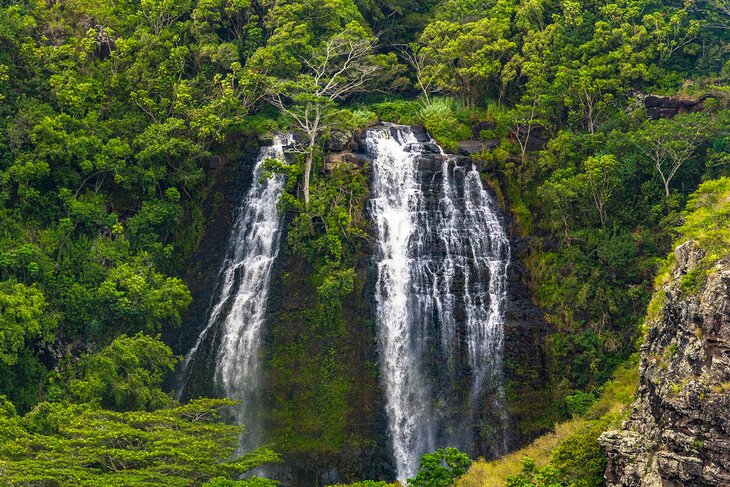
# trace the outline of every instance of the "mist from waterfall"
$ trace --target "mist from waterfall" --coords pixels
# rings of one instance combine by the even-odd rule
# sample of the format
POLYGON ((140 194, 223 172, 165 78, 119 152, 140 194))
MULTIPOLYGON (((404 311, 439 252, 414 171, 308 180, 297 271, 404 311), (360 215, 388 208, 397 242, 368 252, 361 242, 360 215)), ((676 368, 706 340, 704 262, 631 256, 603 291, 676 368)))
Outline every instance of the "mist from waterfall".
POLYGON ((368 130, 365 140, 368 153, 373 160, 373 192, 371 210, 376 229, 377 251, 376 316, 382 379, 386 398, 386 410, 397 476, 402 481, 415 475, 421 455, 441 447, 453 446, 474 454, 477 434, 488 430, 493 454, 506 452, 508 421, 504 394, 502 365, 504 310, 507 293, 507 268, 510 256, 509 242, 491 197, 484 188, 478 171, 468 159, 447 155, 428 137, 408 127, 386 125, 368 130))
POLYGON ((236 212, 236 218, 229 240, 226 257, 218 276, 217 285, 207 313, 207 322, 184 364, 186 380, 192 363, 210 333, 216 334, 212 345, 216 350, 214 380, 215 386, 225 397, 240 401, 235 410, 236 422, 247 427, 240 442, 243 451, 260 446, 263 440, 262 419, 260 415, 261 401, 262 348, 272 269, 279 251, 282 226, 282 218, 277 206, 285 182, 283 174, 275 174, 262 179, 265 162, 270 159, 284 160, 286 147, 293 144, 292 136, 275 136, 271 145, 260 149, 253 171, 251 185, 236 212))

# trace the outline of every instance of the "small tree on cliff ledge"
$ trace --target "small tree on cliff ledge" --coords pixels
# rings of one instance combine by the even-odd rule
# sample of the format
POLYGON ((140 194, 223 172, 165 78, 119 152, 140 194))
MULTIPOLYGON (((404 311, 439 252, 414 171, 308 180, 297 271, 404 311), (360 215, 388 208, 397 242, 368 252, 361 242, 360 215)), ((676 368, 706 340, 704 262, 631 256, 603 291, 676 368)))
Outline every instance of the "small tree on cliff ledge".
POLYGON ((670 184, 681 167, 694 156, 704 140, 710 138, 712 129, 706 115, 701 113, 680 115, 670 119, 663 119, 645 123, 644 127, 635 134, 635 144, 653 165, 661 179, 666 199, 670 197, 670 184))
POLYGON ((304 70, 296 78, 281 80, 273 84, 268 97, 271 103, 292 120, 305 137, 299 152, 305 156, 304 181, 303 189, 305 208, 309 208, 310 196, 310 182, 316 144, 322 134, 333 127, 336 122, 337 102, 365 88, 382 65, 382 58, 373 54, 375 39, 363 26, 356 22, 350 22, 344 30, 332 36, 312 51, 309 57, 303 60, 304 70))

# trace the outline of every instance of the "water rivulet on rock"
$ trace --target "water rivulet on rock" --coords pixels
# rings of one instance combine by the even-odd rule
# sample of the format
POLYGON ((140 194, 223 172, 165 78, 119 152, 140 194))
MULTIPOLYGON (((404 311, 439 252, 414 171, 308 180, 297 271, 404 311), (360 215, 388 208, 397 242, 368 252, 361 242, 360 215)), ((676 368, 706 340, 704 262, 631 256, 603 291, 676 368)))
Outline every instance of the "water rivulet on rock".
POLYGON ((178 394, 183 395, 191 369, 201 359, 198 355, 215 354, 213 375, 216 388, 225 397, 240 401, 236 409, 236 421, 246 426, 246 432, 241 445, 247 448, 259 447, 263 433, 261 414, 261 390, 262 362, 260 357, 265 329, 265 321, 272 268, 279 251, 282 223, 282 218, 277 206, 284 184, 284 176, 279 174, 262 180, 263 165, 270 158, 284 159, 284 150, 291 142, 290 137, 276 136, 271 146, 261 148, 253 172, 253 180, 237 211, 236 221, 232 230, 225 260, 221 268, 216 289, 207 312, 207 323, 184 363, 185 383, 178 394))

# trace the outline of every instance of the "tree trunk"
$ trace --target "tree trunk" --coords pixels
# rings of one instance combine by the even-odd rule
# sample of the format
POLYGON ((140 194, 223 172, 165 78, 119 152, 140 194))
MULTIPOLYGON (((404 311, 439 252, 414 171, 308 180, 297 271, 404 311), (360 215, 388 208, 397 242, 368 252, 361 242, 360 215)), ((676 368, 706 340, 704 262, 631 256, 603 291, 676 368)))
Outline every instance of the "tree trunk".
POLYGON ((303 192, 304 196, 305 210, 307 210, 309 206, 310 200, 310 193, 309 189, 310 185, 310 179, 311 171, 313 163, 313 148, 311 143, 306 156, 305 170, 304 177, 304 185, 303 192))
MULTIPOLYGON (((313 129, 309 132, 309 144, 307 149, 305 165, 304 180, 304 186, 303 191, 305 207, 305 212, 308 211, 310 202, 310 182, 314 159, 314 155, 319 127, 320 117, 318 112, 313 125, 313 129)), ((310 217, 309 222, 309 231, 311 236, 315 236, 315 231, 312 219, 310 217)))
POLYGON ((306 156, 304 179, 304 188, 303 188, 305 207, 305 211, 308 210, 310 201, 310 181, 317 136, 319 129, 319 125, 320 117, 318 112, 311 129, 308 134, 309 138, 309 143, 306 156))

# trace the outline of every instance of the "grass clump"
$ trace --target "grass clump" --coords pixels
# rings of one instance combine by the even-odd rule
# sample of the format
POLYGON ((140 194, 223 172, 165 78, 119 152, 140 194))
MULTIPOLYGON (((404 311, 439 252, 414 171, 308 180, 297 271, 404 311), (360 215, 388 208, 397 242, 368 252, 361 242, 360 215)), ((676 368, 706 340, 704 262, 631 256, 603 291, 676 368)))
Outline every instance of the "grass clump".
POLYGON ((419 114, 423 105, 416 100, 408 100, 396 99, 379 102, 370 105, 366 108, 376 115, 378 120, 393 123, 407 125, 414 125, 420 123, 419 114))
POLYGON ((637 357, 633 357, 630 361, 616 370, 612 379, 601 388, 601 394, 584 415, 556 425, 553 431, 538 438, 526 447, 491 462, 480 459, 474 462, 468 472, 455 483, 456 487, 494 487, 507 485, 515 487, 549 485, 556 477, 562 485, 578 486, 599 485, 605 468, 605 459, 597 440, 601 433, 619 424, 633 399, 638 383, 638 368, 637 357))
MULTIPOLYGON (((692 240, 705 252, 705 257, 681 279, 680 288, 687 293, 693 293, 701 288, 713 265, 722 257, 727 254, 730 247, 730 177, 723 177, 717 179, 704 182, 690 197, 683 215, 683 223, 678 229, 675 247, 692 240)), ((667 257, 655 283, 657 289, 671 281, 671 271, 676 264, 676 257, 673 252, 667 257)))
POLYGON ((471 130, 468 125, 459 119, 458 114, 458 110, 453 100, 446 98, 436 98, 422 108, 419 113, 419 120, 432 136, 446 152, 454 152, 458 149, 458 145, 460 141, 471 138, 471 130))
POLYGON ((439 97, 428 101, 393 99, 370 104, 363 110, 373 115, 374 119, 386 122, 407 125, 422 125, 446 152, 456 152, 459 142, 472 138, 471 124, 481 120, 491 120, 493 116, 494 106, 485 110, 465 109, 453 98, 439 97))

